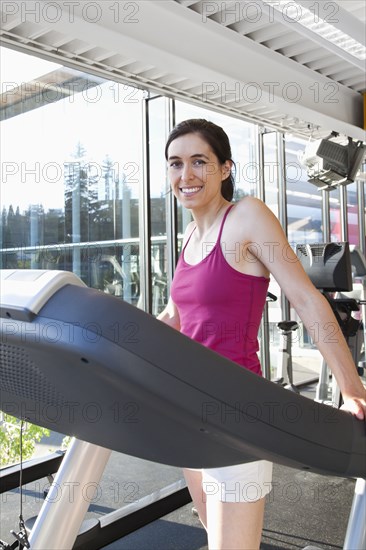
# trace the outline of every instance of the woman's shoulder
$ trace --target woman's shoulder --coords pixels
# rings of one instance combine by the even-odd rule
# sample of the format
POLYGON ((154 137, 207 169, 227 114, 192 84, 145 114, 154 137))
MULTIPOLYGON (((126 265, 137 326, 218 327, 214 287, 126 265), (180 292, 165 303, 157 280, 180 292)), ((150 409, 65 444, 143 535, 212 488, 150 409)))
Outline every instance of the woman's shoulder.
POLYGON ((239 200, 232 209, 232 215, 229 224, 231 232, 244 241, 252 241, 259 237, 268 238, 278 221, 268 206, 261 200, 255 197, 248 195, 239 200))
POLYGON ((262 249, 270 243, 274 243, 283 249, 290 247, 287 241, 286 235, 277 217, 267 205, 261 200, 251 196, 248 196, 238 201, 237 205, 233 210, 237 212, 231 221, 232 232, 236 230, 239 237, 244 242, 256 242, 262 249))
POLYGON ((251 219, 256 218, 267 214, 271 212, 270 210, 261 199, 249 195, 242 198, 237 202, 233 204, 235 204, 235 208, 232 209, 239 217, 245 216, 245 219, 251 219))
POLYGON ((246 208, 255 207, 260 208, 266 205, 265 204, 261 199, 260 199, 251 195, 246 195, 236 202, 235 205, 238 208, 246 208))

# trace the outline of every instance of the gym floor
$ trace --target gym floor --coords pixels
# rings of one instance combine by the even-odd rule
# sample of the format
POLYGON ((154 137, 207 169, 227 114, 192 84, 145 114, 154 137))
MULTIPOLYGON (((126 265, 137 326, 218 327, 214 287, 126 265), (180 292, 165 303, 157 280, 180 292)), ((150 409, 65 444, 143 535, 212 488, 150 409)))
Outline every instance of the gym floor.
MULTIPOLYGON (((274 470, 274 488, 267 500, 261 550, 301 549, 309 545, 316 546, 324 550, 342 549, 353 495, 354 480, 322 476, 275 465, 274 470)), ((180 509, 105 547, 103 550, 208 550, 206 534, 197 517, 192 514, 192 505, 188 504, 180 509)))
MULTIPOLYGON (((355 480, 320 475, 281 466, 274 464, 273 489, 267 499, 264 527, 261 550, 301 549, 310 545, 326 550, 342 549, 352 502, 355 480)), ((181 477, 180 469, 157 465, 113 452, 101 481, 99 495, 92 501, 86 519, 102 517, 121 507, 126 506, 161 487, 177 481, 181 477)), ((173 512, 104 547, 105 550, 208 550, 206 534, 198 519, 192 512, 192 504, 190 503, 173 512)), ((11 544, 14 540, 9 530, 18 531, 19 499, 19 490, 14 490, 1 496, 1 518, 0 539, 11 544)), ((24 486, 23 496, 23 516, 25 520, 37 515, 43 503, 43 490, 48 484, 47 478, 24 486)))

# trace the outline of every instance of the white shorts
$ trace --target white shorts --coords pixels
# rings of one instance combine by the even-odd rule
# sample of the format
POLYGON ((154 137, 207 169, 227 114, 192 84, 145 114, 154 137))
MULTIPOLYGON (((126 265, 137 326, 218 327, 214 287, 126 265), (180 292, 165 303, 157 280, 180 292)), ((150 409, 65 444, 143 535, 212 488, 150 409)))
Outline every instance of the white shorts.
POLYGON ((273 463, 263 460, 219 468, 202 469, 202 488, 207 498, 218 500, 224 502, 255 502, 266 496, 272 490, 272 475, 273 463))

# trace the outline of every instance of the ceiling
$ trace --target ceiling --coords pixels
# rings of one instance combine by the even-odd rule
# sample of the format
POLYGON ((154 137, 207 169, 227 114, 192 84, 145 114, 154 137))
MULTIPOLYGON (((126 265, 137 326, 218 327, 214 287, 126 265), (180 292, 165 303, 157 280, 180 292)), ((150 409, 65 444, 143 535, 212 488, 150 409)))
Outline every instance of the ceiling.
POLYGON ((297 0, 295 15, 289 11, 289 2, 281 7, 270 4, 270 0, 201 1, 187 0, 166 0, 49 2, 41 0, 36 2, 3 2, 0 7, 2 24, 0 33, 2 45, 33 52, 42 57, 101 76, 123 82, 127 81, 156 92, 202 104, 263 126, 291 132, 296 135, 318 138, 327 136, 332 130, 364 141, 363 120, 363 94, 365 90, 365 60, 348 53, 333 43, 325 32, 320 35, 301 24, 306 8, 311 9, 310 16, 315 24, 321 18, 338 30, 352 37, 365 47, 366 1, 340 0, 329 2, 297 0))

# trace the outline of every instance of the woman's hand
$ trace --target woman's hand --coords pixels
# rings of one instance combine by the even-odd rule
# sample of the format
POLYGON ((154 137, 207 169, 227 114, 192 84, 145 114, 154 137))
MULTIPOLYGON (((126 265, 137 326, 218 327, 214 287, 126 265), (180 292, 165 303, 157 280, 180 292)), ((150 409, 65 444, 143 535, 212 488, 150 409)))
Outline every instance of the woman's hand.
POLYGON ((349 397, 343 400, 345 401, 341 407, 341 410, 345 410, 351 413, 355 416, 360 420, 366 420, 366 398, 358 397, 349 397))

